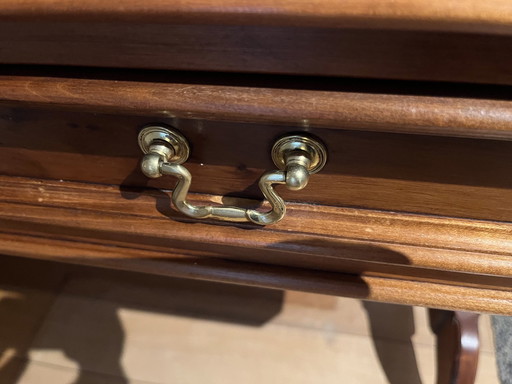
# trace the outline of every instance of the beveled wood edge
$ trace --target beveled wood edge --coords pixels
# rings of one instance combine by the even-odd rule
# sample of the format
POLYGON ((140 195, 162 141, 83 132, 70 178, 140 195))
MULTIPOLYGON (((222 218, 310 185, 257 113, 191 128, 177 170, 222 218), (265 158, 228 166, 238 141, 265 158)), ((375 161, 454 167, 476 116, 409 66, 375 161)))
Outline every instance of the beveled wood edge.
MULTIPOLYGON (((24 231, 28 234, 51 234, 90 241, 96 237, 112 244, 162 251, 170 247, 201 251, 204 256, 244 257, 249 261, 273 260, 273 254, 301 265, 331 266, 341 260, 367 265, 383 264, 396 266, 506 278, 508 289, 512 286, 512 224, 355 209, 288 203, 288 213, 284 220, 276 225, 264 227, 197 221, 186 218, 169 209, 170 218, 157 210, 155 199, 162 204, 169 204, 161 194, 149 193, 138 194, 125 189, 122 195, 117 186, 111 186, 0 176, 0 231, 24 231), (252 249, 250 255, 242 249, 252 249)), ((191 195, 194 201, 219 203, 219 197, 204 195, 191 195)))
POLYGON ((172 121, 176 119, 201 119, 221 121, 289 125, 298 129, 321 128, 475 138, 512 140, 512 101, 455 97, 400 95, 271 88, 234 85, 208 85, 92 79, 19 76, 5 76, 0 76, 0 101, 6 105, 30 105, 35 108, 59 108, 108 113, 146 115, 151 118, 172 121))
POLYGON ((432 283, 316 271, 226 260, 177 254, 171 255, 146 250, 134 249, 22 235, 7 234, 0 232, 0 253, 11 255, 99 267, 109 268, 182 278, 188 278, 269 288, 301 291, 391 303, 422 306, 452 310, 461 310, 508 315, 512 314, 512 292, 432 283), (20 247, 20 244, 30 244, 30 247, 20 247))
POLYGON ((42 20, 83 22, 102 21, 161 23, 171 22, 178 24, 189 23, 227 25, 290 26, 309 27, 394 29, 483 33, 512 33, 512 5, 507 0, 490 0, 486 1, 472 0, 414 0, 397 2, 392 0, 367 0, 344 2, 333 0, 266 0, 255 2, 251 0, 215 0, 206 2, 199 0, 174 1, 148 0, 142 2, 131 0, 112 2, 93 0, 71 3, 65 0, 27 0, 20 2, 1 0, 0 5, 0 19, 9 20, 29 20, 35 18, 42 20))

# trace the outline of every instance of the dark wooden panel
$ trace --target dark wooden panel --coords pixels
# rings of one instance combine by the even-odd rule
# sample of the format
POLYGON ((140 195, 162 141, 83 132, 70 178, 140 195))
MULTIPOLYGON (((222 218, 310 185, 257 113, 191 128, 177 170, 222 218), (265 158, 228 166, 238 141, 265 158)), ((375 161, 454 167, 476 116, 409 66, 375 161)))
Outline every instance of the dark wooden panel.
MULTIPOLYGON (((150 186, 172 190, 176 181, 170 177, 150 181, 140 173, 138 164, 142 155, 137 144, 137 132, 145 124, 157 121, 174 124, 185 134, 192 146, 192 156, 187 164, 194 178, 192 191, 220 195, 227 201, 231 197, 262 198, 256 183, 264 170, 274 169, 270 157, 270 147, 275 139, 284 133, 306 129, 296 126, 245 124, 189 119, 158 118, 149 113, 145 116, 104 114, 52 109, 39 109, 5 106, 0 108, 0 173, 7 175, 80 181, 127 186, 150 186)), ((509 169, 512 162, 512 141, 503 141, 349 131, 310 128, 309 131, 324 140, 329 150, 329 162, 321 173, 313 176, 307 188, 299 192, 278 188, 287 200, 343 206, 349 206, 495 220, 512 221, 512 174, 509 169)))
POLYGON ((38 64, 100 67, 214 71, 332 76, 346 76, 350 77, 504 84, 512 85, 512 36, 497 34, 454 33, 434 31, 391 30, 338 28, 200 24, 194 25, 129 21, 101 21, 95 22, 43 21, 38 18, 21 21, 0 21, 0 64, 38 64))

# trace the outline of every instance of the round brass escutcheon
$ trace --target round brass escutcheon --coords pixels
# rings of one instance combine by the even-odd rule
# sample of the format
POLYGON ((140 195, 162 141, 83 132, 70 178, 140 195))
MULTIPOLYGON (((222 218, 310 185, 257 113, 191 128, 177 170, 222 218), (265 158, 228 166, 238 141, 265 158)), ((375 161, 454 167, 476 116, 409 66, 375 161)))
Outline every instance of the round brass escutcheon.
POLYGON ((148 154, 152 145, 162 144, 172 149, 172 156, 167 161, 176 164, 182 164, 188 159, 190 152, 190 148, 188 142, 184 136, 177 131, 161 126, 147 126, 141 130, 138 136, 138 142, 141 149, 145 154, 148 154))
POLYGON ((324 166, 327 160, 327 151, 324 145, 318 139, 299 134, 286 136, 278 140, 273 146, 271 153, 272 158, 275 165, 282 170, 286 169, 286 159, 288 155, 298 151, 304 152, 310 161, 309 167, 307 168, 309 173, 312 174, 319 172, 324 166))

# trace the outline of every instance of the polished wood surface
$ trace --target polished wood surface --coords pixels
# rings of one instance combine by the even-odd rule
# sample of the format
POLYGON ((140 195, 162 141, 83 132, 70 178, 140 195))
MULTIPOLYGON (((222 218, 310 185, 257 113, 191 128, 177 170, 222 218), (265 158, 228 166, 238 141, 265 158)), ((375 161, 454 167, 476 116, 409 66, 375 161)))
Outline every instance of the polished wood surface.
MULTIPOLYGON (((299 277, 311 270, 331 276, 350 275, 353 282, 346 294, 376 300, 505 313, 511 289, 512 155, 512 108, 508 88, 502 86, 457 84, 453 82, 512 84, 511 54, 512 40, 502 2, 493 7, 468 1, 458 6, 435 2, 386 7, 368 12, 375 4, 369 1, 328 8, 287 1, 279 9, 222 1, 206 6, 199 2, 168 4, 157 2, 143 9, 132 1, 106 5, 90 1, 75 7, 56 0, 51 3, 29 1, 19 7, 0 2, 6 11, 0 20, 0 48, 0 63, 17 65, 0 67, 0 181, 2 250, 6 253, 32 257, 52 257, 42 250, 44 243, 63 260, 62 247, 72 241, 81 244, 67 261, 134 269, 118 254, 108 261, 108 252, 141 252, 140 269, 160 268, 143 265, 150 257, 212 263, 198 274, 202 278, 224 279, 231 267, 221 266, 221 277, 215 275, 216 263, 266 263, 263 283, 241 267, 227 281, 298 286, 297 280, 283 281, 282 268, 297 268, 299 277), (192 143, 192 155, 187 165, 193 176, 193 200, 256 207, 262 202, 256 183, 263 171, 274 168, 269 156, 272 143, 282 134, 303 130, 320 138, 328 146, 329 162, 322 173, 314 176, 305 191, 280 191, 291 207, 284 223, 268 228, 190 221, 171 210, 168 192, 176 183, 171 177, 149 182, 138 169, 141 154, 136 141, 138 131, 149 122, 173 125, 192 143), (446 81, 450 84, 339 79, 335 76, 446 81), (253 72, 249 75, 202 73, 193 71, 253 72), (143 68, 193 70, 189 72, 148 71, 143 68), (28 239, 39 247, 13 245, 28 239), (36 21, 33 17, 38 8, 47 8, 36 21), (369 290, 364 278, 379 282, 369 290), (411 293, 399 298, 408 283, 411 293), (424 295, 427 286, 432 288, 433 294, 424 295), (437 14, 445 6, 452 11, 437 14), (90 66, 117 68, 96 70, 90 66), (316 77, 283 75, 320 75, 316 77)), ((330 290, 313 279, 300 289, 330 290)))
MULTIPOLYGON (((374 1, 295 0, 252 2, 245 0, 188 0, 172 3, 155 0, 142 4, 131 0, 109 3, 92 0, 73 5, 63 0, 29 0, 19 3, 0 1, 0 254, 230 283, 331 294, 392 303, 427 306, 449 310, 512 314, 512 103, 507 86, 512 84, 512 5, 505 1, 374 1), (298 131, 318 136, 328 147, 329 163, 304 192, 281 191, 289 209, 284 221, 270 227, 191 220, 172 209, 169 193, 176 183, 171 177, 149 182, 140 172, 137 133, 148 123, 167 124, 180 130, 192 144, 192 155, 187 165, 194 178, 191 202, 261 208, 261 196, 256 183, 263 171, 274 168, 269 156, 272 143, 283 134, 298 131)), ((477 314, 434 311, 433 328, 439 340, 439 383, 473 383, 478 359, 477 314)))
MULTIPOLYGON (((307 77, 213 74, 183 72, 102 70, 94 71, 86 69, 73 70, 55 67, 29 68, 31 67, 0 67, 0 101, 21 106, 62 108, 114 114, 145 115, 149 118, 173 120, 184 119, 281 125, 298 129, 325 128, 332 130, 349 130, 505 140, 512 140, 512 102, 507 87, 475 86, 380 81, 359 81, 347 79, 327 79, 307 77)), ((3 112, 4 119, 21 119, 3 112)))
POLYGON ((139 268, 143 271, 156 271, 168 262, 170 273, 192 277, 196 275, 187 268, 200 268, 199 276, 241 283, 256 271, 261 284, 290 284, 289 289, 318 290, 325 293, 335 288, 336 276, 352 273, 350 288, 346 294, 377 300, 480 311, 508 313, 512 296, 512 281, 510 277, 510 253, 505 249, 511 238, 509 225, 449 219, 406 216, 291 204, 286 220, 276 226, 261 228, 192 221, 176 214, 169 206, 169 198, 161 193, 144 195, 115 187, 7 178, 3 177, 1 184, 1 220, 2 244, 0 251, 9 254, 128 269, 139 268), (308 277, 308 268, 316 276, 322 276, 321 269, 334 282, 325 286, 308 277), (366 278, 385 285, 381 288, 364 290, 366 278), (290 281, 280 274, 290 268, 299 274, 290 281), (224 268, 236 265, 235 271, 227 273, 224 268), (183 264, 179 269, 172 263, 183 264))
MULTIPOLYGON (((244 87, 239 77, 234 85, 195 84, 205 79, 184 76, 181 83, 160 81, 94 80, 77 78, 6 76, 0 80, 0 127, 2 131, 0 158, 0 173, 7 175, 143 187, 174 188, 175 181, 172 177, 149 181, 138 169, 142 153, 137 144, 137 133, 147 123, 167 123, 179 129, 193 146, 187 166, 193 175, 192 191, 223 196, 262 199, 256 184, 263 171, 275 168, 270 159, 270 146, 282 134, 298 131, 308 131, 326 143, 329 154, 328 164, 322 172, 313 176, 307 188, 299 192, 282 190, 285 200, 492 220, 512 221, 512 181, 511 102, 495 88, 486 88, 487 98, 466 97, 422 96, 407 94, 366 93, 349 84, 350 91, 324 90, 297 90, 288 83, 254 87, 260 77, 247 79, 244 87), (470 136, 462 138, 447 136, 470 136)), ((179 80, 181 76, 176 74, 167 81, 179 80)), ((231 76, 219 79, 229 83, 231 76)))
POLYGON ((170 276, 222 282, 279 289, 286 289, 392 303, 424 306, 456 310, 465 310, 512 315, 512 295, 509 291, 485 289, 426 282, 368 276, 360 277, 354 275, 267 265, 259 263, 238 262, 215 258, 195 257, 191 254, 167 253, 157 252, 124 247, 119 247, 83 242, 61 240, 50 237, 42 238, 37 236, 13 235, 0 232, 0 250, 11 255, 59 261, 69 263, 140 272, 163 276, 170 276))
MULTIPOLYGON (((67 2, 54 2, 63 7, 37 11, 54 4, 40 1, 37 7, 31 2, 17 14, 15 9, 4 9, 0 4, 0 14, 6 14, 0 21, 0 64, 49 65, 203 71, 351 77, 381 79, 437 81, 512 85, 512 37, 508 23, 509 15, 496 9, 495 18, 486 19, 468 7, 467 20, 452 24, 444 23, 441 11, 437 14, 442 20, 431 19, 434 27, 430 27, 426 16, 423 21, 397 14, 389 19, 382 18, 375 23, 375 28, 356 16, 356 22, 342 22, 343 27, 326 28, 321 20, 323 7, 311 8, 310 14, 320 14, 319 21, 305 22, 314 26, 287 26, 285 20, 271 20, 277 13, 263 8, 257 15, 247 12, 252 20, 267 20, 266 24, 244 23, 243 9, 231 19, 218 16, 220 12, 212 7, 213 13, 202 16, 175 8, 175 14, 168 15, 157 8, 150 11, 147 4, 141 5, 131 0, 124 12, 114 10, 127 5, 117 1, 110 11, 106 8, 83 10, 71 6, 66 9, 67 2), (144 6, 148 13, 144 19, 134 12, 144 6)), ((301 20, 300 15, 290 14, 288 20, 301 20)), ((335 8, 344 7, 345 1, 335 8)), ((374 9, 387 9, 377 5, 374 9)))
POLYGON ((186 267, 166 274, 316 291, 401 303, 509 314, 512 246, 512 176, 509 165, 512 159, 510 102, 504 88, 454 86, 447 90, 437 85, 374 83, 299 78, 219 75, 214 80, 207 74, 120 71, 116 76, 110 71, 76 73, 72 70, 7 68, 0 79, 0 147, 0 229, 2 236, 2 253, 152 272, 185 263, 186 267), (186 135, 192 146, 192 155, 187 165, 194 178, 192 201, 256 207, 262 203, 256 183, 263 171, 272 168, 270 146, 278 136, 294 131, 306 131, 326 142, 330 160, 322 173, 313 176, 307 188, 297 193, 279 189, 290 207, 284 221, 268 228, 193 221, 177 214, 171 207, 169 194, 176 181, 170 177, 148 182, 139 169, 141 154, 136 137, 143 125, 157 122, 173 125, 186 135), (349 286, 333 287, 340 275, 351 276, 349 286), (293 279, 281 275, 288 267, 298 271, 293 279), (322 281, 326 272, 329 284, 310 278, 308 270, 322 281), (256 276, 244 268, 264 268, 256 276), (199 273, 188 264, 201 262, 199 273), (46 76, 34 76, 36 71, 46 71, 46 76), (366 278, 374 284, 369 290, 366 278))
MULTIPOLYGON (((512 224, 455 219, 374 211, 288 203, 287 217, 276 225, 261 227, 248 224, 233 224, 191 219, 182 215, 170 206, 170 195, 160 191, 43 180, 37 180, 0 176, 0 196, 3 228, 30 233, 41 231, 68 238, 85 236, 100 241, 126 243, 152 249, 180 248, 189 251, 232 258, 328 269, 342 271, 350 264, 361 265, 354 272, 363 272, 368 265, 373 271, 386 270, 387 263, 394 265, 392 271, 401 271, 406 274, 414 272, 410 267, 424 268, 423 276, 443 278, 443 271, 461 272, 482 276, 462 275, 458 278, 468 284, 502 284, 508 286, 512 272, 512 224), (490 275, 503 277, 507 279, 491 279, 490 275), (436 269, 435 273, 429 274, 428 269, 436 269), (80 221, 74 218, 80 212, 80 221)), ((191 195, 191 200, 200 203, 220 203, 218 196, 191 195)))
POLYGON ((283 0, 278 2, 271 0, 254 2, 250 0, 189 0, 177 2, 169 2, 161 0, 148 0, 143 3, 133 0, 125 0, 114 2, 106 2, 98 0, 89 0, 78 3, 71 3, 65 0, 27 0, 15 2, 7 0, 2 0, 0 4, 1 14, 0 19, 45 19, 82 21, 99 20, 148 21, 164 23, 171 21, 177 24, 188 23, 246 25, 268 25, 377 28, 447 31, 512 33, 512 6, 508 0, 491 0, 484 2, 477 0, 415 0, 401 1, 353 0, 340 2, 335 0, 283 0))

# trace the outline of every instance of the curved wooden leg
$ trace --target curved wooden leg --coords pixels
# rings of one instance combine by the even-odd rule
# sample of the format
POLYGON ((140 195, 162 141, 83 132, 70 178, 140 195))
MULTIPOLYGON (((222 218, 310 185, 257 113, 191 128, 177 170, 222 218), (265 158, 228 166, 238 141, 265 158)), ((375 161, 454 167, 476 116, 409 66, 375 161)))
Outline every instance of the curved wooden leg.
POLYGON ((430 325, 437 337, 437 364, 438 367, 437 384, 474 384, 478 362, 479 349, 478 314, 474 313, 449 311, 429 309, 430 321, 430 325))

